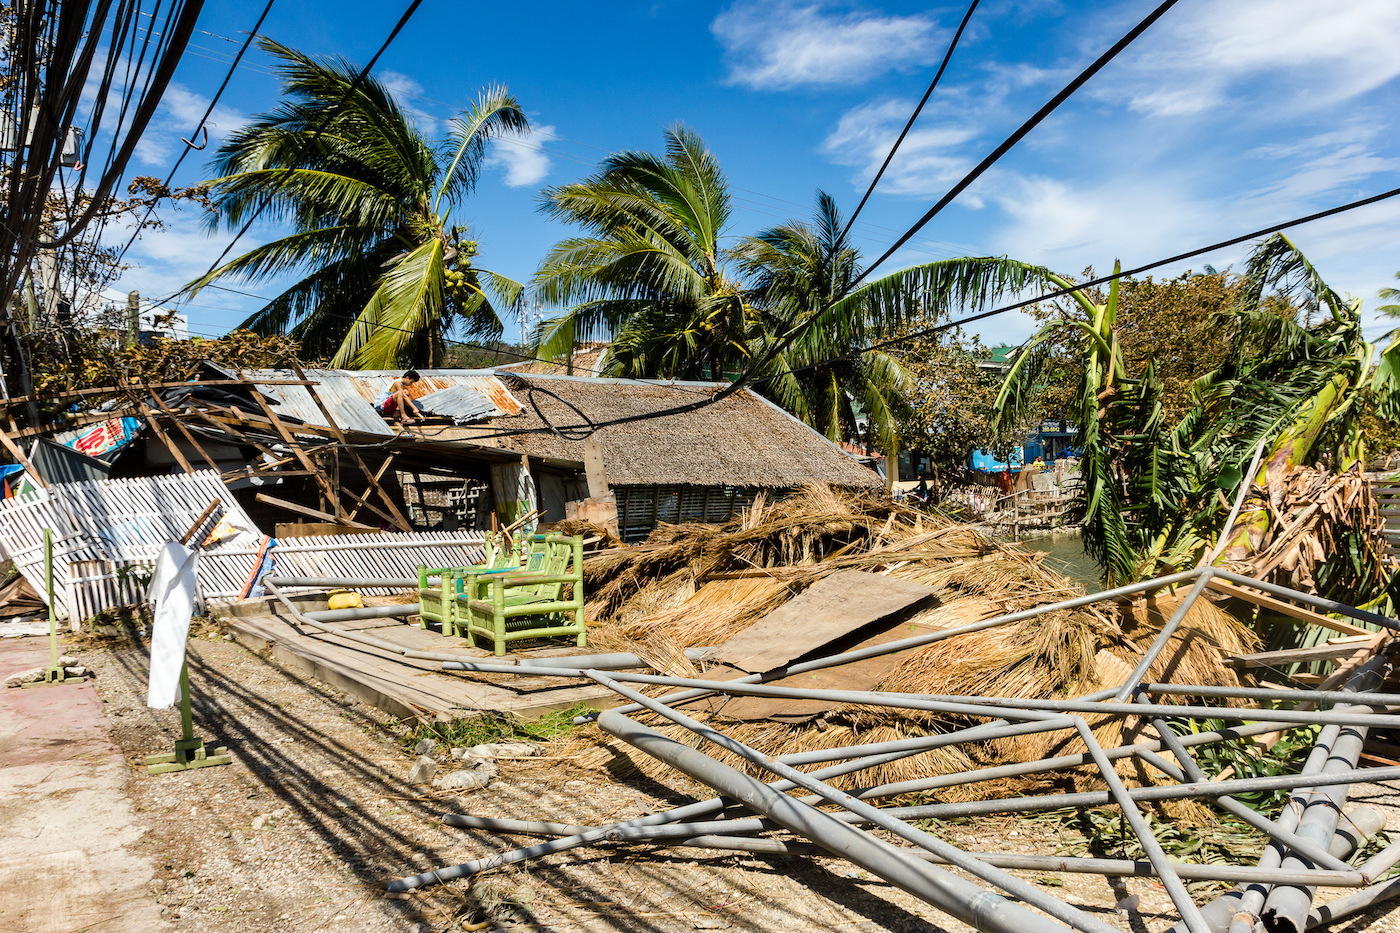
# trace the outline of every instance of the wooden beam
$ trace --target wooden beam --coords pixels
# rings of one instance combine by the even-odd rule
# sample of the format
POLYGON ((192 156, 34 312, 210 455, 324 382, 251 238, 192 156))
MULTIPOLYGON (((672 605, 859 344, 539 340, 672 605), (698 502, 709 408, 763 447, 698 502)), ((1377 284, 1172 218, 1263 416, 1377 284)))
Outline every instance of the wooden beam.
POLYGON ((194 435, 183 422, 181 418, 166 405, 156 392, 152 391, 150 395, 163 412, 170 418, 172 422, 184 437, 206 462, 210 469, 217 473, 220 472, 218 465, 197 440, 194 435))
MULTIPOLYGON (((320 383, 299 380, 264 380, 256 382, 249 380, 214 380, 192 381, 187 380, 176 382, 167 382, 143 384, 143 388, 152 390, 156 389, 196 386, 239 387, 254 387, 258 385, 315 385, 320 383)), ((0 399, 0 407, 7 407, 17 404, 33 401, 48 401, 99 395, 123 395, 123 390, 115 387, 94 387, 39 395, 17 396, 6 399, 0 399)))
POLYGON ((1264 652, 1227 658, 1225 663, 1231 666, 1240 668, 1273 667, 1298 663, 1333 660, 1350 657, 1370 643, 1371 632, 1361 636, 1353 636, 1332 641, 1326 644, 1313 647, 1264 652))
POLYGON ((380 529, 362 523, 356 522, 296 503, 261 493, 256 493, 255 500, 290 511, 333 523, 345 525, 349 527, 375 531, 380 529))
POLYGON ((39 473, 30 460, 8 435, 0 432, 0 441, 17 463, 24 467, 36 484, 42 488, 46 488, 50 485, 39 473))
POLYGON ((1247 589, 1214 576, 1208 583, 1208 587, 1218 592, 1250 602, 1263 609, 1267 609, 1294 620, 1310 623, 1346 635, 1371 635, 1376 634, 1370 630, 1336 620, 1316 612, 1253 590, 1247 589))
POLYGON ((69 430, 89 424, 95 424, 118 418, 129 416, 135 413, 135 408, 126 408, 100 413, 91 413, 75 415, 62 422, 48 422, 44 424, 8 432, 12 440, 48 434, 60 431, 69 430))
MULTIPOLYGON (((370 486, 379 496, 391 514, 390 522, 406 532, 412 531, 412 526, 399 510, 388 494, 380 485, 377 477, 369 468, 354 447, 346 444, 345 436, 328 407, 323 402, 313 386, 308 382, 307 392, 322 414, 336 441, 342 445, 368 480, 370 486)), ((290 360, 291 366, 299 378, 305 379, 305 374, 296 360, 290 360)), ((361 503, 382 515, 378 510, 361 499, 361 503)))
MULTIPOLYGON (((292 434, 278 417, 261 393, 254 392, 253 397, 270 423, 292 450, 305 469, 315 471, 317 483, 337 516, 342 510, 336 492, 322 470, 312 461, 292 434)), ((339 521, 336 517, 331 521, 339 521)))
POLYGON ((170 437, 166 433, 160 425, 154 413, 138 398, 131 396, 140 413, 146 420, 148 424, 172 455, 176 462, 188 473, 196 472, 170 437))
MULTIPOLYGON (((349 519, 354 519, 364 501, 371 494, 371 489, 367 488, 363 494, 351 494, 352 506, 348 514, 349 519)), ((374 474, 373 478, 377 484, 382 477, 386 473, 397 454, 392 452, 387 455, 379 468, 374 474)))

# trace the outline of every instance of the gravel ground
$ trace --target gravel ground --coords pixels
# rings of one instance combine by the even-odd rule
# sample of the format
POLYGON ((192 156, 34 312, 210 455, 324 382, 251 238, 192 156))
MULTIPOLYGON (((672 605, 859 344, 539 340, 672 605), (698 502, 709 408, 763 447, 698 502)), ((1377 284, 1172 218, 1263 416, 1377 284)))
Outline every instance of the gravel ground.
MULTIPOLYGON (((969 928, 841 860, 744 856, 695 850, 585 849, 404 895, 385 894, 386 880, 512 848, 515 840, 443 826, 443 811, 588 824, 615 822, 693 799, 679 791, 641 780, 616 781, 557 762, 502 761, 500 777, 488 788, 453 797, 405 783, 412 758, 401 754, 392 722, 380 712, 214 635, 190 642, 190 664, 197 733, 228 744, 234 764, 156 777, 145 773, 143 756, 168 749, 179 730, 178 712, 145 708, 146 648, 128 643, 95 645, 80 650, 82 662, 93 668, 115 740, 132 766, 126 790, 147 832, 136 847, 156 868, 151 894, 175 929, 281 933, 480 930, 639 931, 654 933, 708 929, 771 931, 963 931, 969 928)), ((1162 888, 1151 879, 1130 879, 1117 891, 1098 876, 1023 874, 1125 931, 1159 933, 1174 914, 1162 888), (1136 910, 1125 916, 1113 908, 1125 892, 1138 898, 1136 910)), ((1037 836, 1037 824, 1006 821, 952 839, 967 848, 1044 853, 1055 851, 1055 840, 1037 836)), ((1351 932, 1400 930, 1383 909, 1337 928, 1351 932)), ((1369 788, 1368 803, 1394 804, 1393 789, 1369 788)))

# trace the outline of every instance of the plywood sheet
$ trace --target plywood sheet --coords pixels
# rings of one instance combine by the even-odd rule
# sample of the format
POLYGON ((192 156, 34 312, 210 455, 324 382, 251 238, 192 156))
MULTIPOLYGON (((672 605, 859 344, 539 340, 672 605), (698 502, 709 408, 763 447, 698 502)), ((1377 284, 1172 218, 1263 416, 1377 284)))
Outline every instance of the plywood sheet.
MULTIPOLYGON (((694 708, 704 708, 724 718, 739 721, 769 720, 796 724, 810 721, 831 708, 831 701, 754 697, 733 697, 713 696, 694 700, 694 708)), ((821 669, 771 681, 770 685, 806 689, 833 690, 871 690, 904 659, 905 654, 901 652, 879 656, 834 667, 821 669)), ((867 638, 849 650, 854 650, 904 639, 930 631, 928 626, 902 622, 867 638)), ((731 668, 719 667, 706 672, 705 679, 728 680, 742 676, 744 672, 731 668)))
POLYGON ((821 580, 710 652, 706 660, 723 663, 750 673, 761 673, 773 670, 853 634, 874 623, 904 612, 931 598, 935 588, 892 577, 855 570, 842 570, 821 580))

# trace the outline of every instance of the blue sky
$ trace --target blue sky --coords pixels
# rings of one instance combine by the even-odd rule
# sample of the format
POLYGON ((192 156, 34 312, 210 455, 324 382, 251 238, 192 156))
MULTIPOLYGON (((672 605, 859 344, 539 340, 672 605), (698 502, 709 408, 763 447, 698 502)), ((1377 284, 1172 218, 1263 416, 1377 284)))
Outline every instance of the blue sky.
MULTIPOLYGON (((769 2, 610 4, 543 3, 464 5, 427 0, 375 69, 434 134, 487 83, 508 84, 536 128, 530 140, 496 146, 476 195, 453 215, 473 226, 482 251, 479 264, 525 282, 548 247, 570 231, 537 212, 539 189, 588 175, 608 151, 660 148, 663 128, 681 121, 698 131, 726 168, 735 198, 731 237, 809 214, 819 187, 851 211, 936 68, 965 6, 769 2)), ((1400 3, 1389 0, 1181 0, 1164 18, 928 226, 886 268, 957 255, 1007 254, 1069 273, 1139 264, 1396 186, 1400 173, 1400 3)), ((983 0, 937 92, 856 226, 859 247, 873 258, 1006 135, 1152 8, 1156 0, 983 0)), ((138 151, 131 173, 165 175, 263 4, 210 0, 171 93, 138 151)), ((1400 198, 1295 230, 1292 235, 1335 289, 1362 298, 1368 310, 1400 267, 1400 198)), ((279 0, 261 32, 309 53, 368 60, 407 2, 279 0)), ((150 296, 167 294, 205 270, 229 240, 204 236, 196 210, 166 213, 167 228, 145 233, 127 257, 136 264, 117 285, 150 296)), ((269 57, 252 49, 213 116, 212 142, 279 99, 269 57)), ((207 289, 185 308, 195 333, 222 334, 259 305, 253 298, 207 289)), ((1030 319, 1014 312, 979 324, 984 342, 1019 342, 1032 332, 1030 319)), ((193 152, 175 181, 197 182, 206 169, 193 152)), ((1245 255, 1237 248, 1193 262, 1224 268, 1245 255)), ((239 248, 274 238, 277 227, 256 226, 239 248)), ((264 282, 246 290, 270 296, 277 286, 264 282)), ((1368 315, 1372 337, 1387 328, 1368 315)))

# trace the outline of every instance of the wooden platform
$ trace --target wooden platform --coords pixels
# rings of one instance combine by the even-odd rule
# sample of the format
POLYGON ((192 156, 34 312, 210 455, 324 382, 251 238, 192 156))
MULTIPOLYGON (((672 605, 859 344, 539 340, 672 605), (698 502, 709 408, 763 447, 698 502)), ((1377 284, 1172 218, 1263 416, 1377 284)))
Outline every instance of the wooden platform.
MULTIPOLYGON (((399 718, 452 719, 484 711, 505 711, 531 718, 584 703, 599 708, 617 704, 616 696, 604 687, 570 678, 543 678, 441 672, 439 662, 400 658, 324 633, 300 635, 280 613, 267 611, 251 615, 227 614, 224 618, 236 640, 251 651, 267 655, 289 670, 324 682, 399 718)), ((467 647, 466 642, 389 618, 339 624, 332 627, 363 632, 412 650, 461 653, 463 660, 488 658, 489 652, 467 647)), ((513 656, 555 656, 586 651, 559 648, 522 652, 513 656)))

